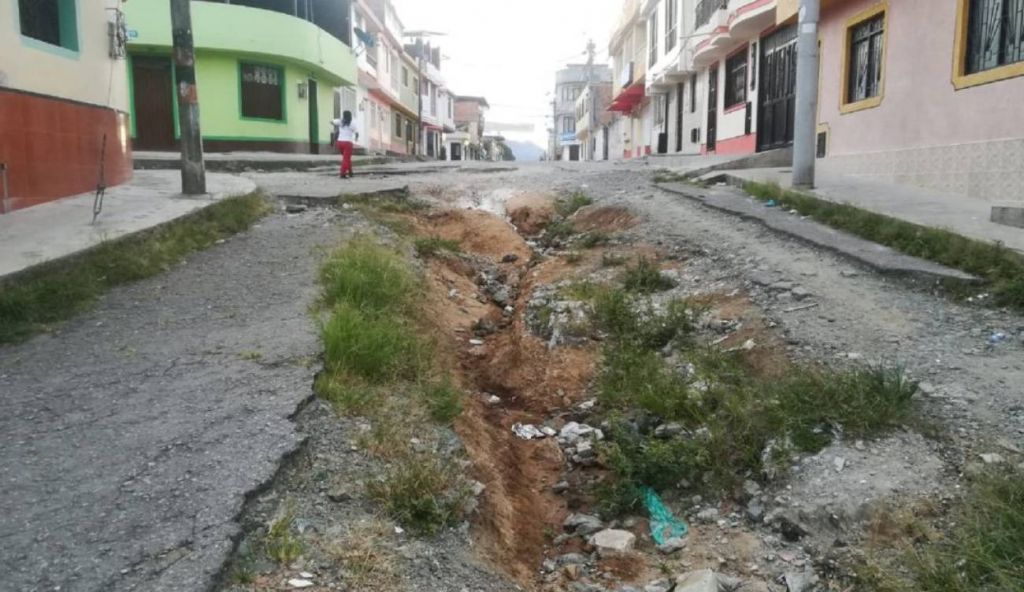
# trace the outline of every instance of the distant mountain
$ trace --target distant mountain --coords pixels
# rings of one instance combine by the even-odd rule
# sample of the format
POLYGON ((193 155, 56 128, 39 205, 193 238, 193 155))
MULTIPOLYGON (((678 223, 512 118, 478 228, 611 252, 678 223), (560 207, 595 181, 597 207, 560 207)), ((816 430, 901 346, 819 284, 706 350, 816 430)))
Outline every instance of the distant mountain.
POLYGON ((528 141, 524 142, 511 140, 506 140, 505 144, 510 147, 515 157, 516 161, 525 162, 538 161, 546 151, 533 143, 528 141))

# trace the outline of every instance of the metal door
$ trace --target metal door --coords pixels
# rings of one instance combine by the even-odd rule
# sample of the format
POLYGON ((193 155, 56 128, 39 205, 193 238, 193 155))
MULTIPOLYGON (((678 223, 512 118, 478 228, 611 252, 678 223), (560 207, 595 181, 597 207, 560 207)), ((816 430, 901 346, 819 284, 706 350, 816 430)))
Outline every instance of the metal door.
POLYGON ((708 152, 715 151, 716 147, 717 131, 717 108, 718 68, 717 65, 709 69, 707 116, 706 148, 708 152))
POLYGON ((758 131, 758 151, 778 148, 790 145, 793 141, 795 105, 797 47, 797 29, 795 25, 779 29, 761 40, 761 56, 758 131))
POLYGON ((319 128, 320 124, 319 120, 318 101, 318 85, 316 80, 312 79, 308 79, 307 98, 308 102, 309 120, 309 150, 311 154, 319 154, 319 128))

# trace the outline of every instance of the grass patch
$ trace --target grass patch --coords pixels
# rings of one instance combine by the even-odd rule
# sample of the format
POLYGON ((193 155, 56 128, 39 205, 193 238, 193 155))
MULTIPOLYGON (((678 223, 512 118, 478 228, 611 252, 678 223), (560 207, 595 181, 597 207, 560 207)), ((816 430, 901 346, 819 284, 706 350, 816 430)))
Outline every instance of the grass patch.
POLYGON ((294 518, 293 510, 289 510, 284 515, 273 522, 269 527, 263 542, 263 548, 266 556, 282 565, 290 564, 301 556, 304 550, 302 543, 294 536, 292 529, 294 518))
POLYGON ((331 306, 341 302, 362 311, 381 314, 388 313, 407 314, 420 291, 419 282, 407 263, 399 253, 381 246, 364 237, 352 241, 334 253, 321 267, 320 280, 322 287, 322 305, 331 306))
POLYGON ((633 292, 647 294, 667 290, 675 287, 676 282, 663 274, 656 263, 645 257, 640 257, 637 261, 636 265, 629 268, 623 273, 621 280, 626 290, 633 292))
POLYGON ((91 307, 99 296, 115 286, 149 277, 165 271, 191 253, 209 247, 217 241, 247 229, 272 209, 265 197, 259 193, 223 200, 192 214, 146 232, 107 242, 67 260, 44 265, 19 275, 0 284, 0 344, 18 342, 70 318, 91 307))
POLYGON ((376 521, 371 523, 358 525, 347 532, 342 541, 331 548, 331 553, 345 571, 345 580, 353 590, 372 590, 380 592, 391 592, 399 589, 401 582, 396 566, 397 558, 385 542, 392 535, 384 524, 376 521))
POLYGON ((410 321, 399 317, 385 315, 357 307, 347 302, 340 302, 335 305, 331 318, 322 326, 321 333, 327 370, 333 373, 354 376, 375 384, 398 379, 416 379, 424 369, 428 358, 427 346, 417 333, 410 321))
POLYGON ((554 203, 554 210, 560 217, 567 218, 583 207, 593 204, 593 199, 588 196, 584 193, 580 191, 576 191, 566 196, 556 199, 554 203))
POLYGON ((634 509, 644 484, 661 490, 686 480, 692 489, 720 493, 739 486, 744 479, 786 466, 792 452, 818 452, 840 431, 851 437, 871 437, 908 420, 917 386, 898 367, 861 367, 837 372, 810 365, 793 365, 778 377, 762 378, 751 371, 740 353, 693 347, 694 322, 700 315, 689 301, 674 301, 657 310, 645 297, 619 289, 596 289, 591 300, 594 324, 608 337, 595 389, 602 408, 610 411, 614 428, 600 449, 613 474, 595 491, 605 512, 612 513, 634 509), (679 423, 688 432, 684 438, 664 440, 655 437, 650 421, 625 421, 653 416, 663 421, 679 423), (668 344, 682 355, 669 364, 660 352, 668 344))
POLYGON ((932 533, 917 521, 898 535, 900 539, 875 549, 879 556, 857 570, 864 589, 880 592, 1016 592, 1024 589, 1024 473, 1014 468, 984 473, 971 483, 964 498, 950 517, 948 532, 943 536, 932 533))
POLYGON ((437 422, 446 425, 451 424, 461 413, 463 409, 462 404, 463 394, 448 378, 439 382, 427 384, 423 389, 423 394, 425 398, 430 417, 437 422))
POLYGON ((414 241, 414 248, 417 255, 422 258, 428 258, 444 252, 451 253, 457 253, 461 252, 461 247, 459 241, 441 238, 436 236, 419 238, 414 241))
POLYGON ((601 263, 602 267, 616 267, 624 265, 628 260, 625 256, 607 252, 602 254, 601 263))
POLYGON ((575 229, 572 223, 564 219, 560 219, 551 222, 545 228, 539 240, 541 245, 547 247, 551 247, 566 241, 575 234, 575 229))
POLYGON ((382 212, 404 214, 417 212, 429 208, 429 203, 420 200, 412 199, 407 188, 356 194, 343 194, 338 197, 337 203, 342 206, 347 205, 361 210, 367 208, 382 212))
POLYGON ((394 463, 381 478, 368 484, 368 494, 383 507, 387 514, 405 527, 418 534, 431 536, 443 528, 452 525, 460 518, 463 506, 469 495, 459 476, 459 470, 455 465, 445 463, 432 456, 410 454, 394 463))
MULTIPOLYGON (((980 277, 987 281, 996 304, 1024 311, 1024 257, 997 243, 989 243, 968 238, 949 231, 919 225, 844 204, 831 202, 807 194, 781 188, 778 184, 770 184, 749 182, 744 185, 745 192, 761 200, 774 200, 782 207, 793 209, 817 221, 877 243, 886 245, 906 254, 934 261, 980 277)), ((963 284, 948 284, 954 292, 964 292, 963 284)))
POLYGON ((607 244, 610 240, 610 236, 606 233, 598 231, 592 231, 584 234, 576 241, 576 245, 580 247, 580 248, 589 249, 607 244))

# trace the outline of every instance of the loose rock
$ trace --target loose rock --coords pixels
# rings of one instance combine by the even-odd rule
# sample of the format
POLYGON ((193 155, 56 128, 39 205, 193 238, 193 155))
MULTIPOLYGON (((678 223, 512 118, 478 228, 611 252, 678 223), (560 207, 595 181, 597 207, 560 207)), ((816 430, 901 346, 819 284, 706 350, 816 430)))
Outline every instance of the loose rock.
POLYGON ((599 553, 623 553, 631 550, 635 547, 636 536, 629 531, 613 529, 605 529, 594 534, 588 541, 593 546, 597 547, 599 553))

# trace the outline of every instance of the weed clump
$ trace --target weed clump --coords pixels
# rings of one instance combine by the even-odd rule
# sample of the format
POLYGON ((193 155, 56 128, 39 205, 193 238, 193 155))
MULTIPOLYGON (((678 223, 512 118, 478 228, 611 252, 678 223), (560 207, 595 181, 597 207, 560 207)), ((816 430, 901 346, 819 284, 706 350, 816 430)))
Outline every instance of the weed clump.
POLYGON ((453 465, 444 463, 432 456, 410 454, 393 464, 386 472, 383 477, 368 484, 368 492, 371 498, 378 502, 393 519, 418 534, 431 535, 456 522, 459 518, 469 493, 462 484, 457 468, 453 465))
POLYGON ((572 215, 580 209, 593 203, 593 199, 588 196, 584 193, 580 191, 576 191, 567 196, 556 199, 554 203, 555 212, 562 218, 566 218, 572 215))
POLYGON ((427 258, 444 252, 453 253, 457 253, 461 252, 461 247, 458 241, 449 239, 445 239, 435 236, 431 237, 421 238, 414 240, 414 248, 418 256, 422 258, 427 258))
POLYGON ((436 383, 428 384, 424 387, 423 392, 431 418, 440 424, 450 424, 462 413, 462 392, 448 379, 436 383))
POLYGON ((667 290, 675 287, 676 282, 663 274, 657 265, 646 257, 640 257, 635 266, 626 269, 622 277, 623 285, 627 291, 646 294, 667 290))
POLYGON ((598 231, 592 231, 584 234, 575 242, 580 248, 589 249, 607 244, 610 240, 609 234, 598 231))
POLYGON ((360 310, 377 314, 406 312, 419 292, 418 282, 408 265, 398 253, 376 244, 365 238, 360 238, 352 241, 332 255, 321 267, 320 280, 323 287, 322 304, 332 306, 340 301, 360 310))
POLYGON ((267 557, 283 565, 288 565, 300 557, 304 549, 302 544, 291 531, 294 520, 294 513, 290 509, 286 514, 273 522, 269 527, 263 542, 263 548, 267 557))

